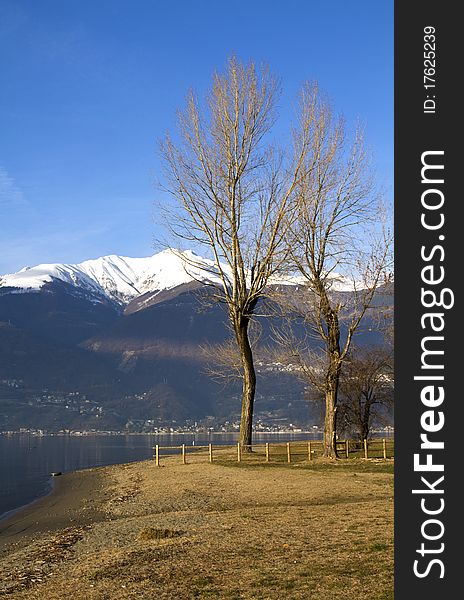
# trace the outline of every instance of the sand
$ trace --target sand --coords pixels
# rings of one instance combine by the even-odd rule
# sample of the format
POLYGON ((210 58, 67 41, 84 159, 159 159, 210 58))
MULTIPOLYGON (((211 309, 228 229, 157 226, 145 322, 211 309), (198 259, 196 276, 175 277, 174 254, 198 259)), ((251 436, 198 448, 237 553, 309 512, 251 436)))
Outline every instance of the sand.
POLYGON ((54 478, 54 488, 51 493, 30 504, 0 521, 0 558, 9 551, 10 547, 16 548, 20 545, 24 545, 39 534, 56 531, 75 525, 87 525, 102 519, 104 515, 96 507, 104 496, 104 487, 102 483, 102 473, 97 469, 90 469, 73 473, 69 473, 54 478))

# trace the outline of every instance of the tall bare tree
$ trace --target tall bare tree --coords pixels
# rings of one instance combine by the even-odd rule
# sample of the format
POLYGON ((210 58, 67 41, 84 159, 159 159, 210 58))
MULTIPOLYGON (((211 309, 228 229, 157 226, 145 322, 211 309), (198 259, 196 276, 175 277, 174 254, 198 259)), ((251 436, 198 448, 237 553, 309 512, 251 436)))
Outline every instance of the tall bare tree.
MULTIPOLYGON (((257 69, 253 63, 243 64, 235 58, 230 58, 225 73, 214 74, 212 88, 204 103, 200 102, 193 92, 189 92, 185 109, 178 113, 178 134, 175 140, 168 134, 161 145, 167 184, 172 200, 165 212, 167 224, 172 235, 207 250, 212 259, 212 282, 227 305, 230 322, 239 351, 243 381, 240 432, 240 443, 245 446, 251 445, 253 408, 256 380, 252 349, 249 337, 249 326, 270 277, 278 270, 285 255, 284 241, 294 208, 296 187, 301 186, 309 139, 309 127, 300 127, 293 132, 293 149, 286 157, 276 151, 267 140, 276 117, 275 109, 279 86, 275 77, 264 67, 257 69)), ((189 264, 197 267, 193 257, 189 264)))
MULTIPOLYGON (((324 355, 323 384, 325 399, 324 456, 336 458, 336 423, 338 394, 341 368, 347 356, 354 335, 366 314, 372 308, 377 289, 387 281, 390 261, 391 238, 381 223, 383 214, 374 188, 361 130, 357 129, 350 142, 343 119, 335 116, 328 101, 321 95, 316 84, 306 84, 301 95, 302 114, 310 131, 310 143, 305 156, 304 177, 298 181, 296 189, 296 217, 287 229, 287 246, 292 268, 300 274, 303 288, 292 299, 292 311, 303 323, 311 334, 319 340, 324 355), (351 293, 340 293, 340 282, 351 285, 351 293), (342 279, 336 273, 343 273, 342 279)), ((312 373, 321 373, 319 368, 312 373)))

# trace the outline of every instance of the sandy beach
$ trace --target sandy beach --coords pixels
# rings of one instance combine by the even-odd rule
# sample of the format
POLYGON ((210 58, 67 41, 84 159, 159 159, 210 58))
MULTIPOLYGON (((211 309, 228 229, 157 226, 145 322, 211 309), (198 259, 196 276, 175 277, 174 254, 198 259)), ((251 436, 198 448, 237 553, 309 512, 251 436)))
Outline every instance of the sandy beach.
POLYGON ((218 463, 208 464, 204 457, 192 457, 190 464, 183 465, 172 459, 165 459, 159 469, 150 461, 87 470, 57 477, 53 493, 0 522, 0 598, 55 600, 72 596, 77 600, 226 598, 231 599, 354 599, 366 597, 372 600, 393 598, 393 478, 391 462, 351 460, 328 464, 318 461, 303 465, 273 465, 218 463))
POLYGON ((104 493, 100 480, 102 476, 97 468, 63 475, 53 479, 54 488, 51 493, 26 506, 18 511, 13 512, 10 516, 0 521, 0 557, 4 556, 12 545, 16 547, 27 542, 39 534, 62 529, 77 524, 89 524, 103 518, 103 514, 99 513, 98 509, 91 509, 104 493))

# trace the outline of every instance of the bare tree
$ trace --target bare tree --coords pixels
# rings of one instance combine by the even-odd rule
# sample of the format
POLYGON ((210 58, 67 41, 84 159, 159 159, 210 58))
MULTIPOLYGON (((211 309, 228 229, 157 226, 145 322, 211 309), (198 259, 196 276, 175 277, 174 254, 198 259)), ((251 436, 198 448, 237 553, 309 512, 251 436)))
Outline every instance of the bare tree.
POLYGON ((382 419, 382 415, 389 411, 393 405, 393 369, 391 349, 385 346, 375 347, 352 348, 343 366, 340 387, 340 393, 339 418, 340 428, 349 433, 356 432, 360 441, 367 439, 374 419, 382 419), (385 409, 382 414, 380 407, 385 409))
MULTIPOLYGON (((227 305, 229 318, 239 352, 243 383, 240 438, 241 445, 251 445, 253 408, 256 380, 252 349, 249 338, 249 326, 270 277, 278 270, 285 255, 284 239, 291 222, 296 187, 301 184, 309 140, 309 129, 300 127, 293 134, 293 149, 286 158, 275 150, 267 140, 276 117, 275 108, 279 85, 265 66, 258 71, 253 63, 245 65, 231 57, 225 73, 214 75, 212 88, 205 102, 201 104, 193 92, 189 92, 186 108, 178 113, 178 136, 175 142, 168 134, 160 147, 165 166, 166 188, 173 199, 165 211, 166 222, 173 237, 207 250, 212 259, 211 280, 217 294, 227 305)), ((197 267, 193 257, 189 264, 197 267)))
MULTIPOLYGON (((357 129, 350 143, 343 119, 334 116, 329 103, 320 93, 317 86, 308 84, 303 90, 301 98, 301 115, 310 131, 310 143, 305 156, 304 177, 298 181, 296 192, 297 199, 296 216, 287 230, 287 246, 292 268, 301 275, 301 289, 291 297, 290 311, 320 343, 324 358, 323 385, 325 398, 324 455, 331 458, 336 457, 336 419, 340 374, 354 335, 366 314, 371 309, 378 287, 387 282, 390 262, 391 238, 382 225, 382 211, 375 192, 361 131, 357 129), (340 283, 351 288, 349 293, 340 291, 340 283)), ((295 352, 301 356, 301 339, 295 352)), ((308 364, 303 357, 302 364, 308 364)))

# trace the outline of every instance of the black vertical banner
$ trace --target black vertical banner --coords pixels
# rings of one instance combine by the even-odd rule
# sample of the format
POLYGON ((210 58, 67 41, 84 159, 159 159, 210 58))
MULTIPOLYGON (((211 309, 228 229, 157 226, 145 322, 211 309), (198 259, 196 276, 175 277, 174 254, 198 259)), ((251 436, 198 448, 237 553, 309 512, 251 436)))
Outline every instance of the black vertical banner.
POLYGON ((463 276, 464 236, 461 206, 464 202, 457 180, 464 172, 464 150, 458 148, 462 129, 460 89, 463 29, 457 13, 458 3, 417 0, 399 1, 395 3, 395 366, 396 373, 395 447, 395 599, 443 600, 461 595, 458 572, 462 571, 460 541, 464 518, 463 486, 464 478, 463 393, 464 355, 459 342, 463 336, 461 290, 458 285, 463 276))

